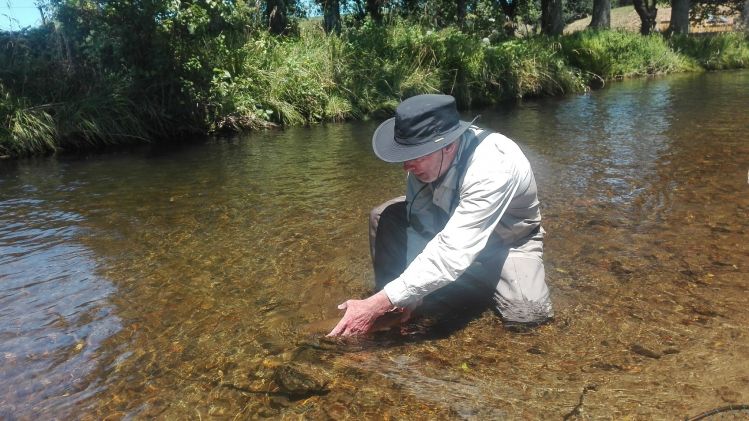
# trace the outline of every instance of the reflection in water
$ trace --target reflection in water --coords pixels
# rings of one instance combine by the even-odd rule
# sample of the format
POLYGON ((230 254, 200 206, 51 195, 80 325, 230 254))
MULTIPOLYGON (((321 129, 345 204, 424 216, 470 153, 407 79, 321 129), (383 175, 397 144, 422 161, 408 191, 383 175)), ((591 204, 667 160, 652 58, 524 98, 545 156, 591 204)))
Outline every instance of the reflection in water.
POLYGON ((115 291, 110 283, 96 275, 96 266, 92 252, 78 242, 78 237, 82 235, 79 214, 54 209, 55 205, 33 197, 37 188, 26 188, 25 197, 0 201, 0 357, 2 361, 0 368, 0 405, 6 413, 0 412, 0 416, 17 415, 52 414, 65 408, 74 408, 76 403, 91 396, 98 391, 98 379, 89 376, 97 364, 96 355, 103 341, 119 329, 119 320, 105 299, 115 291))
POLYGON ((569 414, 602 417, 684 415, 749 398, 746 360, 749 341, 742 329, 749 320, 745 304, 749 195, 744 181, 749 160, 748 117, 735 111, 747 103, 748 72, 621 82, 588 95, 538 101, 483 111, 482 123, 518 140, 536 169, 547 232, 547 271, 558 314, 556 322, 525 334, 509 334, 491 314, 403 336, 391 331, 362 341, 344 342, 324 340, 314 322, 339 316, 335 305, 348 297, 366 295, 371 280, 366 229, 368 209, 402 192, 404 176, 399 166, 378 162, 368 146, 376 121, 254 134, 245 138, 216 140, 170 152, 122 153, 87 159, 54 159, 12 163, 0 167, 0 359, 0 417, 52 416, 201 418, 206 417, 409 417, 416 413, 426 418, 559 418, 569 414))

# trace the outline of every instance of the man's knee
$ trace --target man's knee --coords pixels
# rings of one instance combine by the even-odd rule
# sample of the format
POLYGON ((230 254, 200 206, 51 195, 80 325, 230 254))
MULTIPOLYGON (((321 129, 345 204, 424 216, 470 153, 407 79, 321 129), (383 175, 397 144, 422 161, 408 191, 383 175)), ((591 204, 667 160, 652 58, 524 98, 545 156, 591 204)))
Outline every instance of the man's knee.
POLYGON ((512 252, 508 257, 503 267, 499 282, 494 294, 494 302, 497 310, 504 321, 516 323, 540 324, 552 318, 554 314, 549 294, 549 290, 545 280, 545 273, 542 259, 535 256, 514 255, 512 252))
MULTIPOLYGON (((378 228, 383 215, 391 205, 401 206, 405 206, 405 196, 400 196, 385 202, 372 209, 369 215, 369 231, 370 251, 373 263, 375 259, 376 249, 376 240, 378 232, 378 228), (397 205, 402 202, 404 205, 397 205)), ((392 209, 387 211, 385 218, 389 218, 393 211, 392 209)))

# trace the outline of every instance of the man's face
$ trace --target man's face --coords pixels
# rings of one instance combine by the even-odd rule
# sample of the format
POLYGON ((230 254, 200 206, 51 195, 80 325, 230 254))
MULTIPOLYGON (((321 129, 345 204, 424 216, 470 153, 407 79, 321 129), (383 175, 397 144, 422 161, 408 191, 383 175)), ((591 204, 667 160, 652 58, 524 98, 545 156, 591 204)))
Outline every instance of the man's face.
POLYGON ((450 164, 452 157, 451 150, 454 145, 453 143, 447 147, 424 156, 413 160, 406 161, 402 164, 404 170, 411 173, 420 181, 424 183, 429 183, 438 179, 440 175, 446 171, 450 164))

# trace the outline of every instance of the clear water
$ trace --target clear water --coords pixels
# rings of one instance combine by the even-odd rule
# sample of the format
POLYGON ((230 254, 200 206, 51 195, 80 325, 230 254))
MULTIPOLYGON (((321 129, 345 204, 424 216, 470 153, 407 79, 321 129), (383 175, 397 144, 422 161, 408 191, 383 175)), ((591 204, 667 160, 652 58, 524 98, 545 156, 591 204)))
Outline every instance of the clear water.
POLYGON ((371 280, 366 224, 369 208, 402 192, 404 176, 399 166, 382 163, 371 152, 370 139, 377 122, 350 123, 254 134, 242 138, 215 140, 174 149, 0 162, 0 419, 64 418, 313 418, 378 417, 433 419, 685 418, 718 407, 749 402, 749 308, 746 304, 749 266, 749 72, 726 72, 622 82, 586 95, 505 105, 481 111, 480 123, 516 139, 534 165, 543 206, 547 272, 557 315, 555 322, 526 333, 508 332, 490 311, 459 315, 406 336, 392 331, 352 341, 329 341, 323 336, 343 299, 366 296, 371 280), (306 392, 293 394, 279 374, 291 366, 306 383, 306 392))

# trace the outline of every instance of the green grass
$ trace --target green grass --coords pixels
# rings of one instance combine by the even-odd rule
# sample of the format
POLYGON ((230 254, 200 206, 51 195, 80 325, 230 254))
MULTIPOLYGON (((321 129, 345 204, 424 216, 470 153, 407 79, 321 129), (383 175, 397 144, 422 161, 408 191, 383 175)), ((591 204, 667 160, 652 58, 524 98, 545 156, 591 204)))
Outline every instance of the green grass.
POLYGON ((91 149, 116 144, 142 142, 149 138, 149 133, 141 113, 137 109, 136 105, 110 87, 104 92, 91 92, 84 98, 69 101, 28 106, 28 100, 12 98, 6 91, 1 97, 0 114, 3 124, 0 130, 0 155, 21 156, 45 154, 63 150, 91 149))
POLYGON ((400 101, 415 94, 440 92, 454 95, 462 108, 533 96, 546 96, 582 92, 598 81, 665 73, 746 67, 749 62, 749 41, 744 34, 675 37, 670 41, 658 35, 645 37, 631 32, 585 30, 563 37, 532 37, 491 44, 452 28, 435 31, 405 22, 395 22, 383 27, 368 22, 357 28, 348 28, 340 35, 325 35, 318 24, 301 25, 299 36, 283 38, 257 33, 202 40, 195 49, 179 50, 192 55, 183 61, 179 79, 156 72, 88 73, 86 78, 63 72, 54 79, 37 80, 50 69, 62 69, 56 55, 43 53, 48 44, 6 43, 0 46, 0 62, 6 70, 5 86, 0 85, 0 155, 18 156, 162 139, 184 128, 206 132, 251 130, 274 125, 285 126, 390 115, 400 101), (162 98, 143 95, 142 86, 157 93, 160 86, 166 86, 162 98), (175 84, 185 99, 170 101, 175 84))
POLYGON ((606 80, 660 74, 700 70, 699 64, 693 59, 671 49, 666 39, 659 35, 642 36, 635 33, 620 31, 605 31, 585 30, 560 39, 570 64, 596 77, 606 80))
POLYGON ((671 41, 671 48, 698 61, 705 69, 714 70, 745 68, 749 65, 749 35, 745 33, 713 33, 696 36, 676 36, 671 41))

